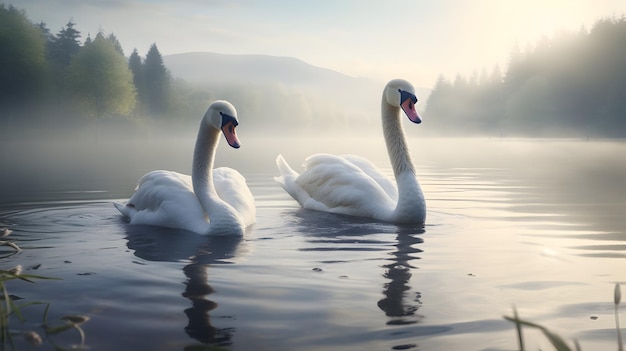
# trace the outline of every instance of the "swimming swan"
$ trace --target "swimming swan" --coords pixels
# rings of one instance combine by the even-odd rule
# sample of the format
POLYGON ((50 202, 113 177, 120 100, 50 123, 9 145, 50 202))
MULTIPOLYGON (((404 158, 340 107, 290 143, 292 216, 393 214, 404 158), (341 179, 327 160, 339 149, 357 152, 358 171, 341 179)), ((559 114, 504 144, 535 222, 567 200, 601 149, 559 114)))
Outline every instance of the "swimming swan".
POLYGON ((234 129, 238 124, 236 109, 228 101, 215 101, 209 107, 201 121, 193 155, 193 167, 191 176, 170 171, 158 170, 150 172, 140 178, 135 192, 126 205, 114 203, 115 207, 134 224, 150 225, 183 229, 201 234, 214 235, 242 235, 246 227, 255 222, 256 214, 254 199, 243 176, 234 169, 224 167, 213 169, 214 158, 221 131, 232 148, 240 148, 240 143, 234 129))
POLYGON ((389 82, 383 91, 381 107, 382 125, 385 141, 397 184, 382 174, 369 160, 356 156, 339 156, 324 154, 316 154, 306 158, 304 163, 305 171, 300 175, 292 169, 280 154, 275 161, 281 176, 274 178, 303 208, 334 213, 371 218, 396 223, 412 223, 423 224, 426 216, 426 207, 423 194, 415 174, 400 120, 400 108, 413 123, 421 123, 421 119, 414 107, 417 100, 413 86, 405 80, 396 79, 389 82))

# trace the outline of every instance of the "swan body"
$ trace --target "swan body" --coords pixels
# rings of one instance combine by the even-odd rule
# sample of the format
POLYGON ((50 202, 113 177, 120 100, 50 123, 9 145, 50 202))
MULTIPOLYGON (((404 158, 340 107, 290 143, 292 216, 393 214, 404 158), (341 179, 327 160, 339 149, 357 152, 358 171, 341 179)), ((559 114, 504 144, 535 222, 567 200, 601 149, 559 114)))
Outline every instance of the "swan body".
POLYGON ((303 208, 340 214, 371 218, 394 223, 410 223, 423 224, 426 216, 426 207, 424 197, 415 173, 400 120, 400 109, 413 123, 420 123, 421 119, 415 109, 416 98, 413 86, 405 80, 396 79, 389 82, 383 92, 381 107, 382 126, 387 149, 394 172, 395 182, 382 174, 378 168, 367 159, 351 155, 338 156, 325 154, 315 154, 305 159, 303 172, 299 174, 291 168, 282 155, 278 155, 276 162, 280 175, 274 178, 303 208))
POLYGON ((236 110, 229 102, 219 100, 211 104, 201 121, 193 157, 193 168, 191 176, 171 171, 159 170, 150 172, 139 179, 137 187, 127 204, 114 203, 115 207, 133 224, 151 225, 189 230, 196 233, 211 235, 243 235, 244 229, 255 222, 256 210, 253 197, 243 176, 237 171, 227 167, 213 168, 215 154, 221 130, 231 148, 239 148, 240 144, 234 128, 238 125, 236 110))

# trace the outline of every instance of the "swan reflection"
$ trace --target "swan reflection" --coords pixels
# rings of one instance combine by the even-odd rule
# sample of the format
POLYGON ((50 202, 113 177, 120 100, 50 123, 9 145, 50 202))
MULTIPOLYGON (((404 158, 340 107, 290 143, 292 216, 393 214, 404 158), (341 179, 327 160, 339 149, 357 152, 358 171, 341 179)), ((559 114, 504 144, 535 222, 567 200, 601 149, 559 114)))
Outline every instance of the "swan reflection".
POLYGON ((233 236, 215 237, 200 236, 189 232, 148 226, 134 226, 126 225, 127 247, 132 250, 137 257, 151 261, 161 261, 172 262, 189 261, 190 263, 183 267, 183 272, 187 279, 184 283, 185 288, 181 295, 190 300, 191 306, 183 311, 188 319, 188 323, 183 330, 192 338, 204 344, 224 346, 232 344, 235 328, 218 328, 212 324, 210 313, 218 307, 217 303, 209 298, 214 291, 213 287, 209 283, 209 267, 216 264, 230 264, 245 251, 242 238, 233 236))
POLYGON ((185 328, 185 332, 191 337, 205 344, 226 345, 230 344, 233 337, 234 328, 217 328, 212 325, 209 312, 217 308, 218 304, 207 297, 215 291, 208 283, 208 264, 191 263, 182 269, 188 279, 185 283, 186 287, 182 295, 187 298, 192 302, 192 306, 184 310, 188 318, 188 324, 185 328))
POLYGON ((388 318, 387 325, 404 325, 418 323, 423 317, 417 313, 421 305, 421 294, 417 291, 411 293, 412 286, 410 280, 416 267, 414 261, 420 259, 419 255, 422 251, 418 246, 423 243, 422 235, 425 231, 423 225, 416 225, 400 226, 388 223, 374 222, 370 220, 356 217, 342 216, 316 211, 301 209, 295 213, 293 224, 298 227, 300 231, 308 236, 307 240, 308 244, 323 245, 319 247, 308 247, 302 250, 323 250, 328 251, 328 244, 333 244, 334 251, 362 251, 381 251, 393 245, 390 261, 382 266, 385 270, 382 276, 386 279, 382 292, 384 297, 377 302, 377 306, 383 311, 388 318), (383 236, 378 235, 374 238, 375 234, 386 234, 383 236))
POLYGON ((394 257, 389 264, 383 266, 386 270, 383 276, 389 280, 384 286, 383 293, 386 297, 378 301, 378 307, 385 312, 386 316, 391 317, 387 324, 392 325, 401 325, 417 323, 422 317, 416 313, 421 304, 420 298, 421 294, 417 291, 412 297, 408 293, 410 286, 409 281, 412 276, 411 270, 418 268, 411 263, 412 260, 420 259, 414 254, 420 254, 422 250, 413 246, 423 243, 423 239, 417 235, 424 233, 423 227, 419 229, 407 228, 399 228, 396 238, 397 242, 396 249, 392 254, 394 257))

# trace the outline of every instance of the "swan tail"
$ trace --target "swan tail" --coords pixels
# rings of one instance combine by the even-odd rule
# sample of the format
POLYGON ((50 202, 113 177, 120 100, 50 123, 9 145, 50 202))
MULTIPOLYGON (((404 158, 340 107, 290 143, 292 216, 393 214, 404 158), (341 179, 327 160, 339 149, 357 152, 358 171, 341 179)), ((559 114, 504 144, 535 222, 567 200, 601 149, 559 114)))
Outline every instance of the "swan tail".
POLYGON ((137 211, 135 207, 131 205, 126 205, 116 202, 112 203, 122 215, 128 218, 132 218, 132 217, 137 211))
POLYGON ((276 159, 276 164, 279 171, 281 175, 273 178, 273 179, 284 187, 288 178, 295 179, 300 175, 292 169, 282 155, 283 154, 279 154, 276 159))
POLYGON ((298 182, 298 178, 300 174, 293 170, 289 165, 282 155, 278 154, 276 161, 276 164, 281 175, 274 178, 289 195, 297 201, 304 207, 306 207, 306 203, 311 199, 310 195, 304 190, 298 182))

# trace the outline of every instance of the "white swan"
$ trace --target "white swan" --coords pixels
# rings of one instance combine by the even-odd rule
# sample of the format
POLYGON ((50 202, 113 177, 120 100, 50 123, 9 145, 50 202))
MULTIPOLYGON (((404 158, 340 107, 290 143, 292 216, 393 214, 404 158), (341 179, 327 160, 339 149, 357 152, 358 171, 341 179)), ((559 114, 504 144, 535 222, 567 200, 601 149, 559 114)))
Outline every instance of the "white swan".
POLYGON ((235 108, 226 101, 215 101, 209 107, 201 121, 193 155, 193 167, 191 177, 177 172, 159 170, 150 172, 140 178, 135 192, 126 205, 115 203, 116 208, 134 224, 150 225, 184 229, 201 234, 218 235, 242 235, 246 227, 255 222, 256 214, 254 199, 243 176, 234 169, 224 167, 213 169, 214 158, 221 130, 229 145, 237 149, 241 146, 235 131, 238 122, 235 108))
POLYGON ((396 79, 389 82, 384 89, 381 104, 382 125, 385 141, 397 184, 382 174, 369 160, 356 156, 338 156, 323 154, 318 154, 308 157, 304 162, 305 171, 300 175, 290 167, 282 156, 278 155, 276 161, 280 176, 274 178, 303 208, 341 214, 365 217, 396 223, 412 223, 423 224, 426 216, 426 207, 423 193, 416 177, 401 124, 400 108, 414 124, 422 122, 414 106, 417 100, 413 86, 405 80, 396 79))

